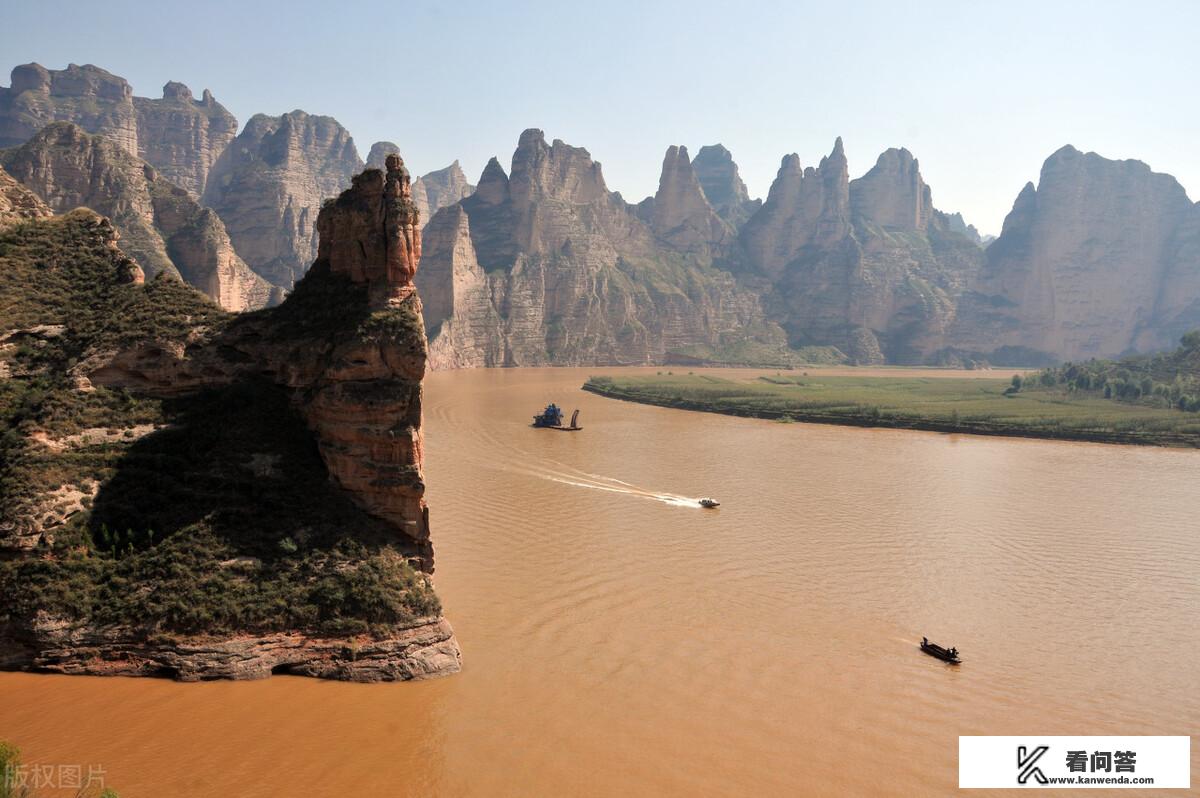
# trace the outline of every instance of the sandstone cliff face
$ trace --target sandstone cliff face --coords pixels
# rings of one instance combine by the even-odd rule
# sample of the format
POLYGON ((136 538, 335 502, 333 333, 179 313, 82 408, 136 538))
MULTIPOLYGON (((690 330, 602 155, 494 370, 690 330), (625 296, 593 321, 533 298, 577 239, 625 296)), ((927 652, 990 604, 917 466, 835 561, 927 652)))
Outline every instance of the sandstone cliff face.
POLYGON ((164 272, 183 279, 201 290, 228 310, 242 310, 261 307, 272 301, 272 288, 246 266, 233 250, 222 223, 211 210, 201 207, 183 191, 161 178, 154 169, 105 138, 89 135, 76 125, 58 122, 46 127, 23 146, 3 153, 0 158, 12 175, 45 200, 55 210, 62 213, 84 205, 111 218, 122 238, 122 246, 151 276, 164 272))
MULTIPOLYGON (((184 469, 200 467, 204 487, 190 497, 201 525, 154 527, 164 535, 104 558, 95 568, 120 567, 147 596, 165 589, 154 580, 179 569, 139 568, 139 557, 169 563, 179 539, 206 533, 206 546, 259 545, 252 557, 235 547, 229 560, 197 563, 194 549, 180 569, 206 580, 234 568, 250 591, 317 587, 323 602, 294 626, 245 629, 233 620, 234 634, 179 632, 152 607, 114 625, 95 622, 95 604, 69 608, 12 602, 13 574, 0 577, 0 668, 32 668, 68 673, 172 676, 177 679, 260 678, 280 672, 360 681, 427 678, 458 671, 462 655, 425 576, 404 571, 406 561, 429 573, 432 565, 428 510, 424 498, 421 383, 427 360, 427 344, 413 278, 421 259, 421 237, 408 174, 399 158, 390 158, 386 172, 366 171, 319 214, 319 259, 283 305, 254 313, 228 316, 172 280, 154 280, 141 287, 100 286, 90 302, 132 302, 150 331, 143 339, 105 330, 113 315, 101 307, 88 325, 63 325, 55 335, 91 334, 67 348, 83 355, 63 361, 68 394, 120 388, 190 410, 140 432, 137 441, 99 429, 100 439, 147 450, 152 462, 166 452, 184 469), (265 515, 285 511, 282 501, 308 502, 284 471, 311 455, 323 463, 302 489, 320 497, 286 526, 286 549, 273 545, 265 515), (379 594, 343 600, 318 588, 324 579, 356 592, 344 575, 358 573, 378 590, 414 593, 407 615, 382 621, 373 614, 397 597, 379 594), (231 424, 248 413, 255 425, 223 444, 210 416, 189 414, 213 412, 231 424), (327 611, 338 624, 358 618, 355 634, 329 633, 327 611), (253 471, 254 488, 209 490, 210 479, 242 486, 253 471), (361 510, 343 511, 320 520, 324 508, 348 501, 361 510), (174 317, 152 323, 148 317, 160 304, 174 317), (223 445, 240 445, 243 434, 256 440, 229 453, 223 445), (203 458, 190 466, 185 451, 199 450, 203 458), (168 294, 161 303, 142 296, 142 291, 168 294), (294 430, 286 419, 294 414, 300 423, 294 430), (233 527, 220 519, 232 512, 233 527)), ((95 268, 117 280, 127 259, 115 249, 115 233, 102 217, 91 223, 108 238, 93 247, 95 268)), ((97 513, 147 494, 137 472, 125 477, 132 492, 108 499, 127 459, 116 462, 116 475, 92 489, 97 513)), ((68 438, 43 433, 26 445, 57 451, 88 445, 90 431, 68 438)), ((44 569, 71 566, 45 534, 38 545, 53 553, 44 569)), ((37 315, 43 301, 34 297, 20 313, 37 315)), ((161 500, 150 499, 150 512, 160 512, 161 500)), ((91 233, 72 222, 76 237, 91 233)), ((30 256, 21 268, 37 269, 30 256)))
POLYGON ((171 81, 163 87, 163 96, 158 100, 134 97, 133 102, 137 113, 139 157, 154 166, 166 180, 182 188, 197 200, 202 196, 209 173, 219 156, 233 140, 237 133, 238 123, 235 117, 216 101, 210 91, 204 90, 201 100, 196 100, 185 84, 171 81))
POLYGON ((926 229, 933 215, 932 194, 920 175, 918 162, 907 149, 891 148, 880 155, 875 166, 863 177, 849 182, 851 212, 855 218, 890 229, 915 231, 926 229))
POLYGON ((432 336, 431 363, 436 367, 663 362, 673 350, 697 343, 717 345, 766 331, 756 298, 737 288, 730 274, 712 268, 710 259, 667 247, 629 205, 607 189, 599 166, 586 151, 556 140, 549 145, 540 130, 526 130, 519 140, 510 175, 492 158, 472 195, 436 213, 425 230, 425 262, 418 279, 432 336))
POLYGON ((842 241, 850 231, 848 168, 841 139, 838 138, 830 155, 822 159, 818 168, 803 169, 797 154, 785 156, 764 205, 746 224, 741 231, 741 242, 753 266, 758 272, 771 278, 778 278, 806 246, 827 247, 842 241))
MULTIPOLYGON (((475 187, 469 183, 457 160, 449 166, 412 180, 412 195, 422 226, 428 223, 435 212, 458 201, 474 192, 475 187)), ((384 169, 386 156, 390 154, 401 154, 398 145, 391 142, 377 142, 372 145, 367 161, 367 167, 384 169)))
POLYGON ((46 218, 53 215, 53 211, 34 193, 22 185, 2 168, 0 168, 0 228, 24 221, 41 218, 46 218))
POLYGON ((219 157, 208 177, 203 202, 220 215, 240 256, 260 275, 273 284, 288 290, 303 275, 316 256, 318 240, 316 221, 323 200, 333 197, 363 167, 349 133, 331 117, 311 115, 299 110, 276 117, 257 115, 248 122, 244 130, 219 157))
POLYGON ((691 162, 686 147, 672 145, 665 155, 658 189, 652 201, 642 210, 654 233, 672 249, 692 253, 707 253, 725 246, 733 239, 734 231, 716 212, 709 203, 691 162))
POLYGON ((74 122, 89 132, 101 134, 131 155, 138 155, 137 114, 133 104, 132 89, 124 79, 92 65, 79 66, 71 63, 66 70, 51 70, 34 63, 15 67, 11 74, 11 85, 8 89, 0 88, 0 147, 10 147, 22 144, 51 122, 60 121, 74 122))
POLYGON ((888 150, 863 178, 850 182, 841 139, 817 168, 802 169, 796 155, 786 156, 764 206, 743 226, 740 237, 748 262, 746 282, 762 291, 769 316, 784 327, 793 346, 834 345, 858 363, 923 363, 941 349, 955 316, 957 298, 980 266, 983 252, 968 236, 953 229, 949 216, 936 214, 916 162, 906 150, 888 150))
POLYGON ((49 70, 35 63, 14 68, 10 89, 0 88, 0 148, 21 145, 48 124, 58 121, 73 122, 88 132, 106 137, 125 151, 153 165, 169 181, 185 190, 195 198, 201 197, 209 169, 236 134, 237 120, 205 90, 201 101, 196 101, 185 84, 168 81, 159 100, 135 97, 127 81, 93 65, 70 65, 66 70, 49 70))
POLYGON ((999 237, 987 250, 986 264, 963 301, 952 339, 957 346, 987 353, 1003 347, 1022 350, 1025 358, 1080 359, 1171 347, 1184 332, 1200 324, 1200 252, 1196 248, 1196 209, 1174 178, 1154 172, 1138 161, 1114 161, 1067 146, 1050 156, 1042 167, 1038 185, 1028 184, 1018 196, 999 237))
POLYGON ((719 215, 735 229, 739 229, 762 204, 761 200, 752 200, 729 150, 720 144, 702 146, 691 164, 709 203, 719 215))

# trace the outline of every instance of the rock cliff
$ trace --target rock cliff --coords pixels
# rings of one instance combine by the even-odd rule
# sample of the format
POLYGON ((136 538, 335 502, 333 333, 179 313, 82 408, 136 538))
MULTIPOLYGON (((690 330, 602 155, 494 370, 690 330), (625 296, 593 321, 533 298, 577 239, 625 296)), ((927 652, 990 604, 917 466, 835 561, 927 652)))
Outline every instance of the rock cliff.
POLYGON ((49 70, 36 63, 14 67, 10 88, 0 88, 0 148, 21 145, 48 124, 58 121, 73 122, 88 132, 108 138, 125 151, 151 164, 168 180, 198 199, 202 194, 209 169, 237 132, 237 120, 206 91, 198 102, 183 83, 167 82, 161 100, 134 97, 130 85, 124 79, 92 65, 70 65, 66 70, 49 70))
POLYGON ((21 434, 3 437, 2 479, 23 489, 0 500, 0 545, 19 553, 32 536, 38 555, 0 559, 0 667, 76 673, 171 676, 179 679, 258 678, 281 672, 364 681, 422 678, 458 671, 462 657, 427 576, 432 568, 428 510, 424 501, 421 387, 428 352, 413 279, 421 258, 421 236, 407 172, 398 158, 390 158, 385 173, 368 169, 320 213, 319 259, 281 307, 230 317, 175 280, 153 279, 140 286, 124 280, 113 228, 87 211, 21 227, 0 243, 0 292, 21 330, 1 334, 35 341, 8 358, 17 382, 41 374, 54 395, 0 408, 6 426, 22 418, 21 434), (39 507, 64 504, 64 487, 87 497, 49 527, 39 507), (46 242, 71 243, 72 261, 45 269, 46 242), (50 277, 45 286, 27 279, 39 268, 50 277), (43 588, 69 584, 70 592, 43 588))
POLYGON ((735 235, 732 227, 712 209, 690 160, 686 146, 670 146, 665 155, 658 189, 652 200, 640 208, 656 236, 674 250, 692 253, 709 253, 720 250, 730 243, 735 235))
MULTIPOLYGON (((427 224, 433 213, 470 195, 476 188, 468 182, 457 159, 449 166, 414 179, 412 183, 412 197, 419 214, 422 226, 427 224)), ((390 154, 401 154, 398 145, 391 142, 377 142, 371 147, 366 166, 383 169, 386 156, 390 154)))
POLYGON ((743 227, 739 236, 747 261, 744 281, 762 292, 769 317, 783 325, 793 346, 826 345, 837 347, 858 363, 923 363, 940 351, 955 317, 957 299, 980 266, 983 254, 976 242, 955 227, 949 216, 933 211, 931 193, 920 176, 918 164, 906 150, 888 150, 865 176, 850 182, 841 138, 817 168, 802 169, 797 155, 785 157, 765 203, 743 227))
POLYGON ((65 70, 49 70, 38 64, 33 63, 15 67, 12 71, 10 88, 0 88, 0 147, 10 147, 22 144, 47 125, 56 121, 73 122, 88 131, 103 135, 129 154, 138 156, 137 113, 133 103, 132 89, 126 80, 92 65, 79 66, 71 63, 65 70))
POLYGON ((1200 251, 1197 247, 1200 213, 1173 177, 1156 173, 1139 161, 1114 161, 1066 146, 1045 160, 1037 186, 1028 183, 1017 198, 999 236, 987 249, 986 263, 963 300, 951 339, 957 347, 986 353, 1001 350, 1000 359, 1032 360, 1083 359, 1170 348, 1183 333, 1200 325, 1200 251))
POLYGON ((587 151, 558 141, 548 144, 541 131, 529 129, 521 135, 508 176, 495 158, 488 163, 472 195, 436 213, 425 229, 425 262, 418 279, 432 336, 431 363, 436 367, 662 362, 687 347, 704 346, 711 352, 751 338, 779 348, 779 331, 765 323, 756 298, 738 288, 730 274, 714 268, 708 255, 673 248, 659 239, 633 208, 606 187, 600 166, 587 151))
POLYGON ((275 285, 289 290, 304 273, 317 255, 318 238, 316 224, 322 201, 335 196, 363 166, 350 134, 331 117, 311 115, 299 110, 276 117, 255 115, 214 164, 207 181, 203 201, 222 217, 236 250, 254 271, 275 285))
POLYGON ((137 113, 139 157, 154 166, 164 178, 188 192, 193 198, 198 199, 203 195, 208 175, 219 156, 236 137, 238 125, 237 119, 215 100, 211 92, 205 89, 200 100, 195 100, 188 86, 172 81, 164 85, 162 99, 132 98, 137 113))
POLYGON ((272 303, 272 288, 236 255, 220 219, 210 210, 199 206, 187 193, 163 179, 156 170, 104 137, 90 135, 74 124, 61 122, 48 125, 22 146, 0 154, 0 160, 14 177, 42 198, 58 213, 85 206, 109 217, 121 235, 123 247, 151 277, 162 272, 186 280, 229 310, 246 310, 272 303))
POLYGON ((736 229, 740 228, 762 204, 761 200, 751 199, 729 150, 720 144, 702 146, 691 164, 710 204, 723 219, 736 229))
POLYGON ((25 221, 50 217, 54 212, 34 193, 26 188, 0 167, 0 228, 25 221))

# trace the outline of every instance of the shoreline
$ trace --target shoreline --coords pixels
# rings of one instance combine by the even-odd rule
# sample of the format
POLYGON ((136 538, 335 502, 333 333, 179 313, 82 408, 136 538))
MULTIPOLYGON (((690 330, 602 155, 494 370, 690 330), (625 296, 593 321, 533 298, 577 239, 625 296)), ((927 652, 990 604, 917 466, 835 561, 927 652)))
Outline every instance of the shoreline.
POLYGON ((1200 448, 1200 439, 1161 433, 1149 435, 1116 431, 1094 430, 1057 430, 1001 424, 992 425, 987 422, 970 419, 952 422, 929 418, 878 415, 874 416, 814 412, 801 409, 782 411, 759 409, 680 398, 669 398, 597 384, 592 380, 587 380, 581 390, 607 398, 667 408, 776 421, 787 418, 796 423, 813 423, 853 427, 908 430, 1001 437, 1025 438, 1125 445, 1155 446, 1174 448, 1200 448))

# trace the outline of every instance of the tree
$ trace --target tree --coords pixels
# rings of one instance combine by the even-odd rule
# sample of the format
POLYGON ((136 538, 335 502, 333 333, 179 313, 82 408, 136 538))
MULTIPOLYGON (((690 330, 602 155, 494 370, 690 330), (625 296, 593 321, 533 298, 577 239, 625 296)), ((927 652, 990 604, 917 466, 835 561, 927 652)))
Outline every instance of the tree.
POLYGON ((1016 391, 1020 391, 1022 387, 1023 381, 1022 377, 1018 374, 1014 374, 1012 378, 1011 383, 1012 388, 1016 391))

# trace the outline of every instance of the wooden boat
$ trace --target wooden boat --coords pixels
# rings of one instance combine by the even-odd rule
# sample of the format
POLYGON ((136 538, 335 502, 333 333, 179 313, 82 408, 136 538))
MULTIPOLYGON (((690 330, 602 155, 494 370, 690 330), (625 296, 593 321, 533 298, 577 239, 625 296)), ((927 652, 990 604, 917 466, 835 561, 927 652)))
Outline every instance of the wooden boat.
POLYGON ((705 508, 715 508, 720 506, 720 502, 710 498, 704 498, 699 500, 700 505, 705 508))
POLYGON ((928 641, 927 638, 923 638, 920 647, 922 651, 929 655, 951 664, 960 664, 961 660, 958 655, 957 649, 953 647, 948 649, 928 641))
POLYGON ((562 424, 562 410, 553 404, 549 404, 544 412, 535 416, 531 426, 538 428, 551 429, 561 431, 578 431, 582 429, 578 424, 579 409, 575 410, 571 418, 569 427, 562 424))

